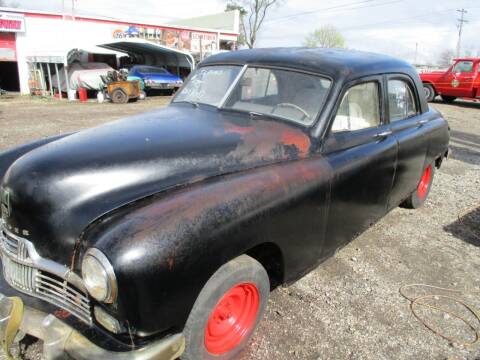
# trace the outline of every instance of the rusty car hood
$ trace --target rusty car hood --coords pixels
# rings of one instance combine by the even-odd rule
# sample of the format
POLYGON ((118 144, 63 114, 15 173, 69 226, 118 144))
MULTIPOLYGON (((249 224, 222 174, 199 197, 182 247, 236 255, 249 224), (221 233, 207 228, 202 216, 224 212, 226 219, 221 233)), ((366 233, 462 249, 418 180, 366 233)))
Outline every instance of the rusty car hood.
POLYGON ((12 164, 3 178, 2 191, 8 193, 10 212, 4 219, 9 229, 32 241, 41 255, 67 264, 76 243, 87 226, 101 216, 127 204, 173 187, 195 182, 209 177, 247 169, 276 162, 306 157, 310 150, 310 137, 297 127, 273 120, 251 119, 248 115, 222 111, 204 106, 193 106, 189 104, 177 104, 160 110, 131 117, 79 132, 42 146, 27 153, 12 164))

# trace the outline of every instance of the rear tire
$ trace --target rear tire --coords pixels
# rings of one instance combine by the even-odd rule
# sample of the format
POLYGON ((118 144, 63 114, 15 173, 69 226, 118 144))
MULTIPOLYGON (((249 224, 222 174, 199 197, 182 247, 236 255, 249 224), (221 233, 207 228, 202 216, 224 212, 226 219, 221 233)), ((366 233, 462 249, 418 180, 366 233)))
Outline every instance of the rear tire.
POLYGON ((185 351, 181 357, 182 360, 222 360, 233 359, 247 344, 262 318, 266 308, 270 290, 269 278, 267 272, 259 262, 247 255, 241 255, 220 267, 207 282, 201 291, 191 311, 183 331, 186 342, 185 351))
POLYGON ((435 99, 436 95, 435 90, 431 84, 423 84, 423 88, 426 100, 428 101, 426 102, 431 102, 435 99))
POLYGON ((425 168, 422 174, 422 176, 418 184, 416 189, 400 206, 411 209, 416 209, 421 207, 425 202, 429 194, 433 180, 435 171, 435 165, 436 164, 432 163, 425 168))
POLYGON ((441 97, 443 101, 444 102, 449 104, 454 102, 455 101, 457 97, 451 96, 446 96, 442 95, 441 97))

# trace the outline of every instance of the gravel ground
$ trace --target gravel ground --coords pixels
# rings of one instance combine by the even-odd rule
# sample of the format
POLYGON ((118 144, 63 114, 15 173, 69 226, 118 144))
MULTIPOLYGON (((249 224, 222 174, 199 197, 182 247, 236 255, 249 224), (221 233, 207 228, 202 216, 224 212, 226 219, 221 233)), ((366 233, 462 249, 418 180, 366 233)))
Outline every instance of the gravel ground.
MULTIPOLYGON (((452 295, 466 301, 480 311, 480 146, 480 103, 457 102, 451 106, 439 103, 432 104, 445 115, 451 126, 453 157, 436 173, 429 199, 423 208, 418 210, 395 209, 374 226, 302 279, 290 286, 279 288, 272 292, 266 316, 249 346, 242 355, 242 359, 474 359, 480 359, 480 345, 466 346, 445 340, 429 331, 414 318, 407 301, 399 293, 399 288, 408 284, 422 283, 464 291, 465 294, 441 292, 423 287, 411 288, 408 293, 414 296, 430 293, 452 295)), ((85 104, 23 98, 0 100, 0 149, 41 137, 88 127, 116 118, 164 105, 168 102, 168 98, 158 97, 146 101, 123 105, 89 103, 85 104)), ((419 308, 419 313, 444 334, 469 341, 475 338, 475 334, 453 316, 419 308)), ((465 309, 438 296, 431 304, 436 304, 461 313, 479 330, 480 324, 465 309)), ((41 345, 37 342, 26 346, 26 358, 40 358, 41 345)))

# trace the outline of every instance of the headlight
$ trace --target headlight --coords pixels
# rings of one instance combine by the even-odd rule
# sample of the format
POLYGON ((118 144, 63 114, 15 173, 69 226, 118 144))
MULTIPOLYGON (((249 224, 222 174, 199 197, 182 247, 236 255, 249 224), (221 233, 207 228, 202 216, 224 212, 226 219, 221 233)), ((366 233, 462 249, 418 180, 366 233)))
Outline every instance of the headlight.
POLYGON ((90 295, 97 300, 102 302, 111 303, 115 301, 117 293, 117 285, 115 275, 112 267, 105 255, 99 250, 94 248, 90 248, 83 257, 82 266, 82 275, 84 283, 90 295))

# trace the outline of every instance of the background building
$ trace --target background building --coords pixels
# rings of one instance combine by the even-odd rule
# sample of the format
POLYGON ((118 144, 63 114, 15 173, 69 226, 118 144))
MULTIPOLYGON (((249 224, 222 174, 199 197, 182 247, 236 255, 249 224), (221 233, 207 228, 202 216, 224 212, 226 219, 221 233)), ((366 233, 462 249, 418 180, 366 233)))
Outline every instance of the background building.
POLYGON ((239 31, 239 11, 228 12, 179 21, 171 24, 135 23, 129 21, 97 17, 73 16, 57 13, 7 8, 0 8, 0 88, 10 91, 19 91, 23 94, 31 93, 38 84, 34 84, 37 73, 60 71, 65 70, 70 62, 75 60, 97 62, 106 62, 116 69, 125 62, 143 63, 151 65, 167 66, 184 75, 188 72, 179 68, 186 68, 185 63, 172 63, 177 57, 168 56, 169 63, 165 63, 167 57, 162 55, 162 49, 164 54, 189 54, 196 62, 211 54, 220 51, 235 49, 239 31), (124 48, 119 54, 100 45, 122 42, 126 38, 130 43, 136 40, 144 46, 137 46, 134 54, 130 55, 128 48, 124 48), (142 53, 143 49, 151 48, 150 44, 156 44, 155 52, 149 51, 142 53))

